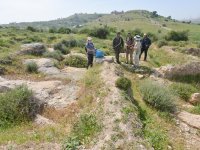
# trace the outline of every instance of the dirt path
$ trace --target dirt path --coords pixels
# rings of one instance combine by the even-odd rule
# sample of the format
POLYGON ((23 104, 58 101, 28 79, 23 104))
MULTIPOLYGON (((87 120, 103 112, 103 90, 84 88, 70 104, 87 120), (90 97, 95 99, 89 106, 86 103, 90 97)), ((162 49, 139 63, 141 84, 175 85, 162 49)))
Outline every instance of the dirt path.
POLYGON ((127 120, 129 120, 124 122, 123 120, 124 114, 122 111, 123 108, 127 107, 127 104, 131 102, 125 100, 121 94, 120 90, 119 89, 115 87, 115 82, 118 77, 116 74, 116 68, 115 64, 112 64, 104 63, 101 75, 104 81, 105 85, 105 87, 109 87, 109 92, 107 97, 104 100, 104 108, 103 112, 104 116, 103 121, 103 130, 98 137, 97 141, 94 146, 89 149, 93 150, 97 150, 104 149, 108 150, 113 149, 130 149, 141 150, 146 149, 144 145, 144 140, 139 137, 134 136, 134 128, 140 128, 141 124, 138 120, 136 114, 131 114, 127 120))

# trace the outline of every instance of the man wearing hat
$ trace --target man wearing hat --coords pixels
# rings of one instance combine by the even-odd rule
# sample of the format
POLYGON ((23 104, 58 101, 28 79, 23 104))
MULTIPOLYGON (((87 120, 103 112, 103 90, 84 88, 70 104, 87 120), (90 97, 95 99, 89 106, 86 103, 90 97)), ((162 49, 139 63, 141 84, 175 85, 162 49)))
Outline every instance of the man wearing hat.
POLYGON ((124 42, 122 36, 121 38, 121 34, 122 33, 118 32, 116 37, 114 38, 113 43, 113 48, 115 52, 115 55, 117 63, 120 64, 119 57, 119 55, 121 51, 124 47, 124 42))
POLYGON ((147 59, 147 53, 149 48, 151 44, 151 40, 148 38, 147 34, 144 34, 144 38, 142 40, 142 46, 141 53, 139 58, 141 58, 142 53, 145 52, 144 61, 148 60, 147 59))
POLYGON ((92 41, 92 39, 93 38, 89 37, 88 36, 87 41, 85 48, 87 55, 88 61, 87 66, 87 70, 89 66, 92 67, 93 65, 93 61, 94 55, 96 50, 92 41))
POLYGON ((139 67, 139 58, 141 51, 141 37, 138 35, 137 34, 134 38, 135 42, 134 49, 135 50, 134 63, 135 67, 139 67))

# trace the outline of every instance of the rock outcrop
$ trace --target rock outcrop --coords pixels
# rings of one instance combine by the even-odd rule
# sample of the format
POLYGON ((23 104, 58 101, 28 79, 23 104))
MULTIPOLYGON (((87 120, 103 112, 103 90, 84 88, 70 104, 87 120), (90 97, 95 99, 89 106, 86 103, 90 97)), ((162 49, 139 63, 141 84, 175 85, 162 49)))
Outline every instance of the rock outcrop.
POLYGON ((200 62, 192 62, 182 65, 173 66, 171 65, 163 66, 160 68, 154 70, 154 75, 158 77, 168 78, 169 79, 174 77, 175 76, 181 76, 192 75, 196 75, 200 74, 200 62))
POLYGON ((187 54, 189 54, 195 56, 196 56, 200 57, 200 49, 198 48, 190 48, 183 51, 187 54))
POLYGON ((196 105, 200 104, 200 93, 196 93, 192 94, 192 95, 189 101, 191 104, 196 105))
POLYGON ((39 43, 31 43, 29 44, 25 44, 21 46, 21 50, 20 50, 19 54, 27 54, 38 55, 42 55, 45 51, 46 53, 46 49, 44 45, 45 44, 39 43))
POLYGON ((58 61, 55 60, 46 58, 43 58, 39 59, 28 59, 24 61, 24 65, 26 65, 32 62, 35 62, 36 63, 38 67, 38 71, 47 75, 52 75, 59 74, 60 72, 58 68, 56 68, 54 64, 58 61))

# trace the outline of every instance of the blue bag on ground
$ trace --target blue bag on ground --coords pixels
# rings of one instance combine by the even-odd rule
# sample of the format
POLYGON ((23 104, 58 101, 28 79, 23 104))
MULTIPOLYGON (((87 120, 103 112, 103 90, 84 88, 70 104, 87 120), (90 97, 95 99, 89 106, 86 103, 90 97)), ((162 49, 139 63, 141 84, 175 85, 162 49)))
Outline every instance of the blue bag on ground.
POLYGON ((96 58, 103 58, 104 56, 104 52, 100 50, 96 50, 96 58))

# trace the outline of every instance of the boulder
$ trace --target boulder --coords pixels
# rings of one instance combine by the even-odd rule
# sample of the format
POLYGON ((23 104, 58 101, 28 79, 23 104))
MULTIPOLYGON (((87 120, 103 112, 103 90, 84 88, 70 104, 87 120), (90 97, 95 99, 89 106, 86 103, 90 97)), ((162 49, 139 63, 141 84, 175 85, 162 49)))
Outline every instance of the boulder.
POLYGON ((57 62, 57 61, 53 59, 42 58, 40 59, 28 59, 24 61, 24 65, 26 65, 32 62, 35 62, 36 63, 38 67, 38 71, 47 75, 52 75, 61 73, 60 72, 60 70, 53 65, 57 62))
POLYGON ((189 102, 194 105, 200 104, 200 93, 196 93, 192 94, 191 98, 190 98, 189 102))
POLYGON ((169 79, 175 76, 179 76, 192 75, 196 75, 200 74, 200 62, 198 61, 194 62, 192 62, 182 65, 173 66, 171 65, 163 66, 154 70, 154 74, 159 77, 167 78, 169 79))
POLYGON ((29 44, 25 44, 21 46, 21 49, 19 53, 22 54, 27 54, 38 55, 42 55, 46 50, 45 46, 43 45, 45 44, 39 43, 33 43, 29 44))
POLYGON ((38 114, 37 114, 35 119, 34 122, 38 125, 44 126, 45 125, 55 125, 55 123, 51 120, 49 120, 49 119, 42 116, 38 114))

